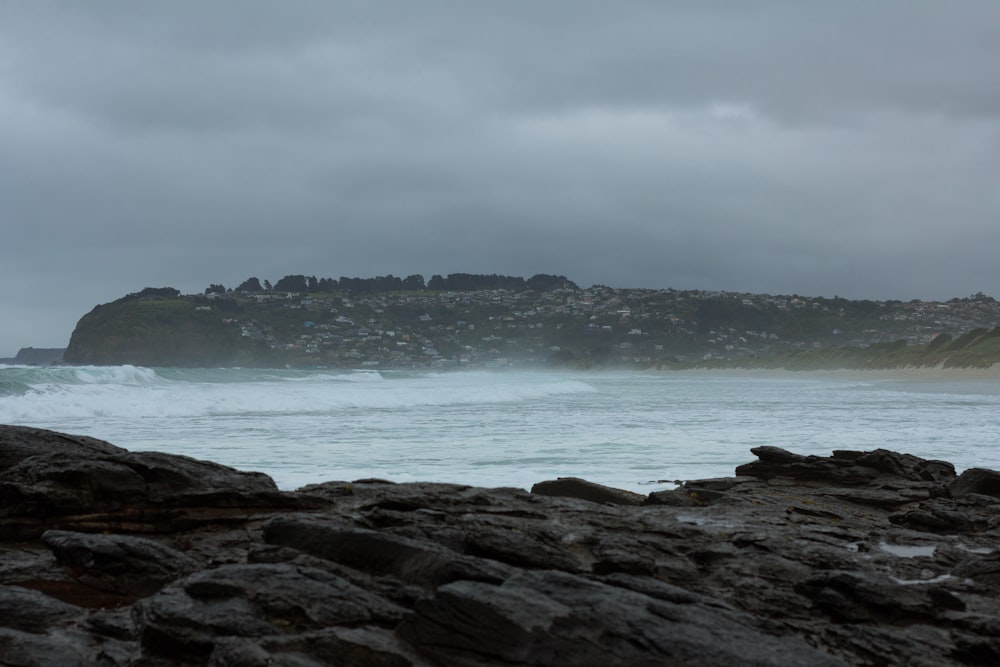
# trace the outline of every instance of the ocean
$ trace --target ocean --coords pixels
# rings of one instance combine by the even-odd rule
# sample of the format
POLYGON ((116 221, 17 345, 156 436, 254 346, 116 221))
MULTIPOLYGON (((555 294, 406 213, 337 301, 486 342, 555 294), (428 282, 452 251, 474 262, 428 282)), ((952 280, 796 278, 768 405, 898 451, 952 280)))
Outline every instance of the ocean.
POLYGON ((284 490, 322 481, 379 478, 400 482, 429 481, 528 488, 541 480, 572 476, 643 493, 673 487, 675 481, 732 475, 736 466, 755 459, 749 448, 770 444, 803 454, 829 455, 833 450, 886 448, 953 462, 959 471, 969 467, 1000 468, 1000 379, 997 375, 936 372, 860 373, 467 371, 445 372, 146 368, 138 367, 0 367, 0 423, 25 425, 96 437, 134 451, 164 451, 269 474, 284 490))

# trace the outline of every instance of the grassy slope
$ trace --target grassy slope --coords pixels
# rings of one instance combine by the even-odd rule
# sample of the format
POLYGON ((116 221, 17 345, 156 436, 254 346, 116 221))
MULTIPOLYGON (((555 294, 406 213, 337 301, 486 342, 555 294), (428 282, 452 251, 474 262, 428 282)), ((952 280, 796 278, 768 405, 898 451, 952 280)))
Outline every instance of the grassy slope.
POLYGON ((977 329, 953 340, 949 338, 931 342, 927 345, 908 345, 903 341, 873 345, 866 348, 843 348, 835 347, 818 350, 804 350, 751 359, 735 360, 714 360, 689 364, 690 367, 783 369, 788 370, 831 370, 842 369, 879 370, 918 367, 968 368, 987 368, 1000 362, 1000 326, 991 330, 977 329))

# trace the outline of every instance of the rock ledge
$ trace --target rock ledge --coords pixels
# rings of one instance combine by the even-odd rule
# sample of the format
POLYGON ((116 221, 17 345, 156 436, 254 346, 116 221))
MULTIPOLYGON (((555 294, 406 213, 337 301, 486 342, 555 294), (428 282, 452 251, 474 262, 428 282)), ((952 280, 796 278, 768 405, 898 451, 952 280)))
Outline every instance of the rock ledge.
POLYGON ((1000 665, 1000 473, 976 468, 957 475, 950 464, 885 450, 833 452, 829 457, 803 456, 771 446, 752 449, 758 460, 741 466, 734 477, 686 482, 675 490, 639 495, 571 478, 540 482, 532 491, 429 483, 395 484, 381 480, 333 481, 286 494, 264 475, 167 454, 131 452, 94 439, 20 427, 0 426, 0 663, 14 665, 241 665, 707 665, 1000 665))

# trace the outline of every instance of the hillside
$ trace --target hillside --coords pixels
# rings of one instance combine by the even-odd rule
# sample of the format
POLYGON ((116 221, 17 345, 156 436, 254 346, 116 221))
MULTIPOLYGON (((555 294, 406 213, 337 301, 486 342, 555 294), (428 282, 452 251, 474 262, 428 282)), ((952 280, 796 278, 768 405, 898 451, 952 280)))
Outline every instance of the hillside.
POLYGON ((556 364, 574 367, 727 365, 801 367, 892 367, 898 365, 984 365, 1000 358, 993 329, 1000 324, 1000 303, 982 294, 946 302, 854 301, 845 299, 718 292, 578 287, 569 281, 536 281, 493 276, 493 283, 506 286, 489 289, 447 289, 476 283, 437 276, 427 285, 412 279, 405 290, 393 282, 293 280, 303 291, 266 289, 255 279, 243 284, 255 288, 230 290, 213 285, 203 295, 183 295, 171 288, 145 289, 94 309, 79 321, 64 358, 68 363, 194 366, 310 366, 390 368, 556 364))
POLYGON ((216 366, 266 363, 270 357, 268 347, 242 336, 237 321, 225 315, 224 306, 233 305, 238 311, 238 303, 217 302, 213 307, 205 306, 198 297, 146 293, 142 295, 132 295, 96 307, 79 321, 63 357, 66 363, 104 365, 127 363, 148 366, 216 366))
POLYGON ((987 368, 1000 362, 1000 326, 992 329, 977 328, 956 338, 944 333, 925 345, 908 344, 904 339, 862 347, 835 347, 787 352, 749 359, 715 359, 683 364, 684 367, 804 370, 828 370, 841 369, 876 370, 930 367, 953 368, 987 368))

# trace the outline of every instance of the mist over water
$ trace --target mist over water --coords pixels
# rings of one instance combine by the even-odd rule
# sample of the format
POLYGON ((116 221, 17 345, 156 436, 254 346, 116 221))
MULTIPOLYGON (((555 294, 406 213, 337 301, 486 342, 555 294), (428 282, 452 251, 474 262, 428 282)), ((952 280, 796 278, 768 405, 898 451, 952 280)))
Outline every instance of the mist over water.
POLYGON ((206 459, 271 475, 283 489, 323 481, 379 477, 401 482, 418 480, 529 488, 536 481, 571 475, 643 493, 673 486, 668 481, 732 475, 735 466, 753 460, 750 447, 773 444, 799 453, 827 455, 833 450, 886 448, 953 462, 959 470, 969 467, 1000 468, 1000 381, 988 378, 822 374, 491 372, 354 372, 243 369, 158 369, 123 367, 0 367, 0 421, 93 436, 132 450, 156 450, 206 459))

